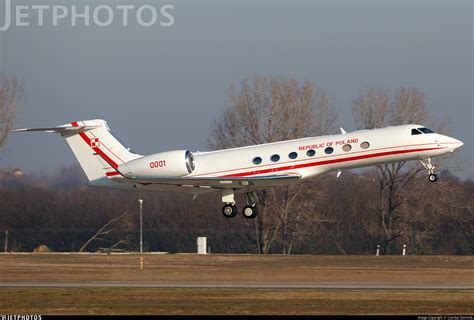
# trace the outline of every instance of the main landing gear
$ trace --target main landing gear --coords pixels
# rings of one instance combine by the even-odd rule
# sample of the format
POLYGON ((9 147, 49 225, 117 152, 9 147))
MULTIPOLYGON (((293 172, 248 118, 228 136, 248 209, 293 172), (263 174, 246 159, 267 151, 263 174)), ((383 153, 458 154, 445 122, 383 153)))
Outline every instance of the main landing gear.
MULTIPOLYGON (((233 190, 227 191, 229 190, 223 190, 222 196, 222 200, 226 203, 222 209, 222 214, 227 218, 232 218, 236 216, 238 211, 237 207, 234 200, 233 190)), ((246 219, 254 219, 258 214, 258 210, 256 204, 259 201, 255 193, 256 192, 250 192, 246 194, 246 199, 247 205, 243 207, 242 214, 246 219)))
MULTIPOLYGON (((222 214, 227 218, 232 218, 236 216, 238 212, 237 206, 235 204, 229 203, 230 204, 225 204, 222 209, 222 214)), ((247 205, 243 208, 242 213, 243 216, 247 219, 254 219, 258 214, 258 210, 255 204, 253 205, 247 205)))
POLYGON ((222 209, 222 214, 227 218, 232 218, 236 216, 238 211, 236 206, 234 205, 236 204, 225 204, 222 209))
POLYGON ((424 168, 428 170, 429 174, 428 178, 430 182, 434 182, 438 181, 438 176, 435 174, 434 173, 435 166, 431 163, 431 158, 426 158, 428 159, 420 159, 421 164, 425 167, 424 168))
POLYGON ((257 216, 258 212, 256 205, 255 204, 253 205, 248 205, 243 208, 242 213, 245 218, 249 219, 253 219, 257 216))

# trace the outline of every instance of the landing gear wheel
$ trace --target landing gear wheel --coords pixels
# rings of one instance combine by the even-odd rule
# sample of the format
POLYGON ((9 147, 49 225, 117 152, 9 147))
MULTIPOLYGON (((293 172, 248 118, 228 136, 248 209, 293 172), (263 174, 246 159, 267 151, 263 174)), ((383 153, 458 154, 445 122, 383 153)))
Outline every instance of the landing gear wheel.
POLYGON ((222 210, 222 214, 227 218, 232 218, 236 216, 238 211, 236 206, 232 204, 227 204, 223 206, 222 210))
POLYGON ((428 170, 429 175, 428 177, 430 182, 434 182, 438 181, 438 176, 435 174, 434 173, 435 166, 431 163, 431 158, 427 158, 425 159, 420 159, 421 164, 425 167, 424 168, 428 170))
POLYGON ((255 206, 248 205, 244 207, 242 211, 243 216, 248 219, 253 219, 257 216, 258 212, 257 207, 255 206))

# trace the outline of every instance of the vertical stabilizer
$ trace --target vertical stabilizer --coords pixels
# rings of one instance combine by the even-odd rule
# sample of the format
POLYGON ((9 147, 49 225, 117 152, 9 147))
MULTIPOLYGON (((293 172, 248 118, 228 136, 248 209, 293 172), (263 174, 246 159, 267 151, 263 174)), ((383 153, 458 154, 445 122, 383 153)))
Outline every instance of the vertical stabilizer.
POLYGON ((85 127, 92 127, 94 128, 83 132, 66 131, 61 133, 66 139, 69 145, 79 162, 82 168, 90 181, 96 180, 106 176, 110 178, 121 175, 117 170, 119 165, 134 159, 141 157, 132 151, 122 143, 112 134, 105 120, 96 119, 84 121, 72 122, 71 126, 76 128, 85 127))
POLYGON ((141 157, 141 155, 136 154, 127 147, 115 136, 111 132, 105 120, 95 119, 97 120, 90 120, 74 122, 57 127, 47 128, 31 128, 12 130, 15 132, 40 131, 60 134, 65 138, 80 164, 89 181, 97 180, 106 177, 113 179, 121 176, 118 170, 118 166, 124 163, 141 157))

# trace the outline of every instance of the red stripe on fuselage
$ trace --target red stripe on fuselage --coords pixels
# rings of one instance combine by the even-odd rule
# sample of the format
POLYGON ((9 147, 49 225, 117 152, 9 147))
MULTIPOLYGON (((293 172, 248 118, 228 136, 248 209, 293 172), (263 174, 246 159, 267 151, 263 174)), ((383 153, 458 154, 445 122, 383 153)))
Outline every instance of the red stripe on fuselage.
POLYGON ((363 155, 350 157, 339 159, 334 159, 308 163, 296 165, 285 166, 276 168, 268 169, 256 170, 239 173, 232 174, 220 176, 218 177, 239 177, 270 173, 288 170, 299 169, 309 167, 324 165, 343 162, 360 160, 365 159, 386 156, 391 155, 408 153, 422 151, 427 151, 441 149, 443 148, 423 148, 421 149, 401 150, 395 151, 383 152, 372 154, 363 155))
MULTIPOLYGON (((271 167, 275 167, 279 164, 308 162, 314 159, 308 157, 307 159, 284 161, 280 163, 274 163, 266 164, 255 166, 250 166, 232 169, 223 170, 219 171, 209 172, 193 175, 194 177, 198 177, 214 175, 216 174, 230 172, 230 171, 249 170, 255 168, 271 167)), ((401 145, 367 150, 352 152, 350 152, 350 155, 363 153, 368 154, 375 151, 391 149, 404 148, 417 146, 421 146, 445 144, 453 144, 451 143, 445 143, 435 142, 433 143, 413 144, 405 145, 401 145)), ((315 159, 328 158, 341 156, 345 156, 347 154, 335 154, 335 155, 319 157, 313 158, 315 159)))

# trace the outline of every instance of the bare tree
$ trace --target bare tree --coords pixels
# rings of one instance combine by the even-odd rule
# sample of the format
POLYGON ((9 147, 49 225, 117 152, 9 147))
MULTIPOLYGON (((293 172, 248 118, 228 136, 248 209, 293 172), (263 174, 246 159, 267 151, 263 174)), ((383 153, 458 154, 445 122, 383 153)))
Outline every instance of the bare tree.
POLYGON ((368 89, 360 91, 359 95, 360 96, 353 101, 353 117, 358 129, 369 129, 380 128, 386 125, 388 117, 391 111, 389 93, 387 90, 379 89, 368 89))
POLYGON ((8 251, 8 235, 9 231, 7 230, 5 230, 5 234, 4 247, 4 253, 7 253, 8 251))
MULTIPOLYGON (((10 79, 5 77, 0 74, 0 150, 1 150, 9 134, 12 127, 15 114, 15 106, 19 94, 18 92, 19 90, 17 81, 13 78, 10 79)), ((5 230, 5 252, 7 251, 8 245, 8 230, 5 230)))
POLYGON ((120 239, 114 243, 112 240, 106 238, 109 234, 118 229, 126 229, 130 228, 132 223, 130 218, 130 214, 127 210, 124 213, 117 217, 110 220, 105 224, 90 238, 83 244, 79 250, 79 252, 83 252, 93 241, 104 241, 113 243, 109 249, 115 249, 118 245, 123 244, 127 244, 127 239, 120 239))
MULTIPOLYGON (((284 206, 284 189, 274 189, 277 201, 268 204, 274 223, 286 232, 277 232, 270 247, 272 252, 284 252, 314 254, 374 254, 382 234, 378 196, 378 182, 375 169, 361 174, 357 172, 346 172, 338 178, 333 173, 292 186, 304 188, 296 198, 289 197, 288 206, 284 206), (286 208, 288 220, 279 217, 286 208)), ((126 211, 132 213, 137 211, 136 201, 137 195, 129 192, 86 188, 78 181, 75 188, 64 188, 57 181, 48 180, 45 186, 42 173, 38 173, 27 180, 13 185, 6 180, 0 179, 1 212, 0 217, 0 249, 4 249, 4 230, 9 229, 8 251, 31 251, 39 244, 45 244, 55 251, 76 251, 107 222, 126 211)), ((398 207, 394 224, 395 231, 401 235, 396 240, 397 244, 407 244, 409 254, 474 254, 474 180, 461 180, 446 174, 434 185, 425 179, 419 179, 401 194, 403 203, 398 207)), ((145 246, 154 251, 183 252, 194 252, 196 236, 207 235, 214 253, 255 253, 255 234, 252 222, 241 219, 234 221, 223 221, 207 213, 219 209, 220 204, 216 202, 212 193, 200 196, 194 201, 184 193, 145 193, 141 195, 147 204, 144 232, 145 246), (188 212, 190 207, 194 208, 192 213, 188 212)), ((98 236, 107 240, 93 241, 83 251, 95 251, 102 247, 113 250, 114 243, 119 243, 121 248, 128 239, 127 248, 138 248, 137 231, 138 216, 133 214, 109 226, 115 229, 105 236, 98 236), (126 228, 126 222, 133 219, 133 225, 126 228)))
POLYGON ((274 188, 271 190, 272 210, 278 219, 275 231, 271 239, 268 243, 269 246, 277 239, 280 245, 282 254, 290 254, 297 243, 299 243, 306 229, 310 230, 308 222, 317 223, 321 222, 321 206, 314 206, 315 202, 319 204, 323 201, 323 195, 326 190, 317 185, 321 180, 316 181, 306 181, 302 182, 297 185, 290 185, 279 188, 274 188))
MULTIPOLYGON (((361 91, 358 98, 353 101, 353 115, 358 129, 369 129, 391 125, 397 125, 413 123, 433 123, 429 118, 424 94, 416 88, 410 87, 401 87, 393 93, 379 89, 370 89, 361 91)), ((380 222, 382 240, 384 253, 392 252, 396 249, 394 240, 401 236, 398 221, 400 217, 400 207, 405 199, 404 193, 424 168, 415 163, 399 162, 390 164, 377 165, 377 175, 379 187, 379 211, 375 213, 380 222)), ((439 130, 440 124, 434 124, 439 130)))
POLYGON ((15 114, 15 106, 17 102, 19 93, 19 87, 16 79, 12 78, 8 78, 0 75, 0 148, 2 148, 7 137, 12 127, 15 114))
MULTIPOLYGON (((319 88, 307 81, 301 82, 293 79, 264 77, 259 74, 242 80, 239 90, 232 86, 229 93, 230 106, 219 119, 213 122, 209 145, 216 149, 236 147, 255 144, 259 144, 311 136, 327 133, 333 128, 336 116, 332 100, 323 89, 319 88)), ((270 206, 270 199, 275 200, 276 193, 265 191, 259 193, 261 209, 259 215, 255 220, 255 231, 257 251, 261 253, 268 253, 272 245, 279 234, 285 239, 288 228, 287 222, 295 216, 295 226, 302 227, 300 223, 302 207, 298 208, 293 201, 304 188, 287 187, 280 190, 284 203, 284 208, 270 206)), ((297 230, 291 230, 292 237, 297 230)), ((286 247, 283 252, 289 252, 286 247)))

